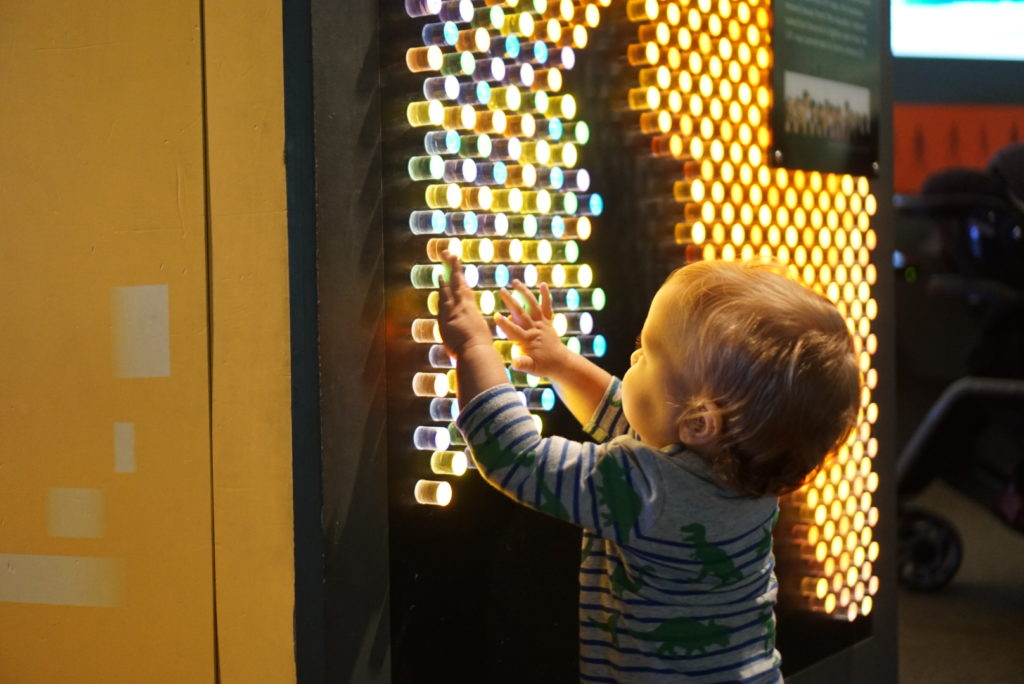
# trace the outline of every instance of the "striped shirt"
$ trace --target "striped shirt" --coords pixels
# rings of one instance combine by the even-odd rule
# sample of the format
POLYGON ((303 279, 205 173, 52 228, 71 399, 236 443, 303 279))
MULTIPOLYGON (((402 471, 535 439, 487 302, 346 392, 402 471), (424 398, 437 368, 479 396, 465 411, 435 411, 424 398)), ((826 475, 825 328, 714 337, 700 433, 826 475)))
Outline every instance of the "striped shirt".
POLYGON ((585 682, 677 682, 767 684, 781 681, 780 656, 774 647, 777 583, 773 572, 772 533, 778 510, 776 497, 749 499, 717 486, 702 458, 680 445, 657 449, 641 442, 629 428, 621 408, 619 379, 613 379, 586 430, 598 443, 579 443, 555 436, 542 438, 514 388, 506 383, 483 392, 464 406, 457 423, 485 480, 520 503, 584 528, 580 576, 580 679, 585 682))

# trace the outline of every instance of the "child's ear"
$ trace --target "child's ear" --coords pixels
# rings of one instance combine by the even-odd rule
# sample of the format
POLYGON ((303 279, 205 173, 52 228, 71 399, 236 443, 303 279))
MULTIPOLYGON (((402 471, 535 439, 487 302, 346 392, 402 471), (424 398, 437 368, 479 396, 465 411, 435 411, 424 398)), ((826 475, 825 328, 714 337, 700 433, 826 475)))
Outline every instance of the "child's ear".
POLYGON ((708 444, 713 441, 720 435, 721 427, 721 415, 717 406, 712 402, 703 402, 698 407, 698 414, 679 423, 679 436, 682 444, 699 447, 708 444))

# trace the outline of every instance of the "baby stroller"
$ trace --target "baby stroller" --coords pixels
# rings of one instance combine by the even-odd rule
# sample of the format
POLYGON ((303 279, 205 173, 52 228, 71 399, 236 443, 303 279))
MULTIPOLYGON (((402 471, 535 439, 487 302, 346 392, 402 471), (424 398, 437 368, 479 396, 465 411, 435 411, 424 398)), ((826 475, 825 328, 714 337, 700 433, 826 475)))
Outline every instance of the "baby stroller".
MULTIPOLYGON (((952 167, 929 176, 918 195, 894 197, 901 225, 916 221, 927 227, 903 246, 898 235, 894 264, 904 283, 911 280, 936 315, 935 337, 943 336, 942 322, 957 307, 966 312, 975 336, 966 343, 961 376, 948 384, 909 437, 897 463, 899 518, 898 574, 903 585, 914 590, 936 590, 951 582, 959 568, 963 552, 962 540, 950 520, 911 504, 911 500, 938 476, 962 493, 990 509, 1000 521, 1024 532, 1024 144, 1014 144, 996 153, 985 170, 952 167)), ((910 331, 902 330, 904 312, 900 311, 897 325, 898 337, 910 331)), ((929 339, 926 343, 943 345, 943 339, 929 339)), ((954 336, 953 325, 946 328, 954 336)))

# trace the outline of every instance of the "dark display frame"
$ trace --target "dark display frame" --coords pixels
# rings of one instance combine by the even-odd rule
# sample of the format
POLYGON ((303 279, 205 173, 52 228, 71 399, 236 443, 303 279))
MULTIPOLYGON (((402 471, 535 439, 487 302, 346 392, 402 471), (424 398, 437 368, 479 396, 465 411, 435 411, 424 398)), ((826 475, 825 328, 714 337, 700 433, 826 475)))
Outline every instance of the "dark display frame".
MULTIPOLYGON (((456 492, 465 507, 489 507, 477 520, 459 519, 459 509, 388 508, 389 493, 411 497, 411 473, 389 473, 389 461, 406 446, 388 447, 406 434, 406 377, 396 366, 404 354, 402 332, 387 326, 406 305, 386 285, 401 277, 399 257, 407 247, 396 233, 387 199, 392 191, 384 148, 402 144, 394 105, 382 97, 382 87, 399 87, 405 74, 389 66, 398 47, 392 34, 380 31, 401 3, 348 2, 285 2, 286 121, 292 285, 296 532, 296 656, 299 682, 363 682, 452 681, 514 681, 534 673, 534 681, 563 681, 565 662, 575 666, 575 530, 517 507, 480 482, 461 482, 456 492), (462 561, 455 572, 424 554, 459 535, 481 557, 510 571, 481 587, 478 566, 462 561), (572 604, 571 621, 533 621, 534 634, 503 634, 495 626, 502 616, 528 624, 527 607, 572 604), (414 637, 469 625, 465 616, 485 617, 486 628, 475 628, 437 654, 457 664, 449 668, 414 637), (520 649, 532 641, 561 649, 553 670, 530 666, 520 649), (505 614, 484 611, 482 592, 501 591, 522 600, 505 614), (412 535, 416 544, 398 552, 388 540, 412 535), (558 568, 555 580, 540 562, 558 568), (308 280, 315 259, 316 284, 308 280), (319 520, 312 514, 323 496, 319 520), (386 353, 387 341, 399 341, 386 353), (309 371, 318 360, 319 374, 309 371)), ((896 682, 895 488, 883 485, 876 496, 883 517, 876 531, 884 552, 875 568, 882 582, 868 636, 787 676, 792 682, 896 682)), ((894 433, 891 340, 891 280, 886 257, 893 243, 887 230, 891 181, 888 58, 883 56, 880 170, 871 187, 879 201, 877 249, 880 351, 875 358, 882 382, 875 394, 883 415, 875 429, 883 451, 876 461, 882 483, 892 483, 894 433)), ((648 299, 664 274, 624 268, 628 295, 611 304, 600 320, 638 330, 648 299)), ((794 643, 822 641, 824 624, 799 627, 787 638, 783 622, 779 636, 794 643)), ((599 185, 631 172, 623 165, 587 163, 599 185)), ((621 369, 630 341, 610 340, 608 368, 621 369)), ((613 238, 601 241, 596 230, 593 245, 595 262, 623 248, 613 238)), ((642 259, 669 245, 636 241, 631 246, 642 259)), ((643 206, 645 225, 654 225, 664 208, 652 203, 643 206)), ((606 220, 637 221, 610 201, 606 220)), ((654 171, 633 178, 638 187, 663 181, 654 171)), ((602 123, 588 116, 596 132, 602 123)))

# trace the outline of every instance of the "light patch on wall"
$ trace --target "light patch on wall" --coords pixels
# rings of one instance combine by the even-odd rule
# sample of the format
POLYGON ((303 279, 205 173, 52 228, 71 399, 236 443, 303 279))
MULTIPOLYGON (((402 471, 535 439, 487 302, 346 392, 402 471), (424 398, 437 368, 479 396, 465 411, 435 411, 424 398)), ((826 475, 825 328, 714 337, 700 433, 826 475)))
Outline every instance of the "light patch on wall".
POLYGON ((130 422, 114 422, 114 470, 118 473, 134 473, 136 468, 135 457, 135 424, 130 422))
POLYGON ((48 534, 52 537, 85 538, 102 538, 104 533, 103 498, 101 490, 84 488, 50 488, 47 493, 48 534))
POLYGON ((122 565, 119 559, 112 558, 0 553, 0 602, 76 606, 113 607, 121 604, 122 586, 122 565))
POLYGON ((169 297, 167 284, 117 287, 113 291, 114 357, 116 376, 122 378, 165 377, 170 375, 169 318, 169 297))

